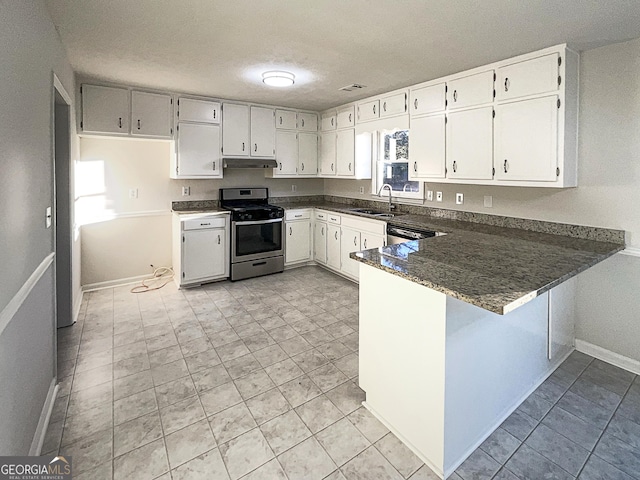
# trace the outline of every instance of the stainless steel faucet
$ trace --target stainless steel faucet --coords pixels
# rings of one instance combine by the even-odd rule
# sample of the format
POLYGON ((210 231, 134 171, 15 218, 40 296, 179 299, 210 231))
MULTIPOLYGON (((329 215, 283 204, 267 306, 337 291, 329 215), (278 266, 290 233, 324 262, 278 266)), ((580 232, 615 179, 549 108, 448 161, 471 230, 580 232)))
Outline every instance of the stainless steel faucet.
POLYGON ((395 208, 395 207, 392 203, 392 188, 390 184, 384 183, 381 187, 378 192, 378 196, 380 197, 381 196, 381 192, 385 189, 389 191, 389 212, 392 212, 395 208))

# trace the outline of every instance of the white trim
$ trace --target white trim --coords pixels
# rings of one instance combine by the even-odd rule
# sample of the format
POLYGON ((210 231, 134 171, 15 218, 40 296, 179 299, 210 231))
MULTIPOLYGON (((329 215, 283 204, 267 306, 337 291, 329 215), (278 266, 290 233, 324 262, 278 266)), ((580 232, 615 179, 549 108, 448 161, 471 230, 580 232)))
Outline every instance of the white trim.
POLYGON ((82 292, 88 292, 110 288, 134 284, 146 279, 150 279, 150 274, 149 274, 125 278, 89 284, 82 286, 82 292))
POLYGON ((170 215, 172 212, 169 210, 151 210, 149 211, 130 212, 114 214, 113 218, 116 219, 129 218, 146 217, 155 216, 170 215))
POLYGON ((55 89, 58 91, 66 103, 67 105, 71 107, 72 103, 71 97, 69 95, 62 83, 54 71, 53 74, 53 81, 55 89))
POLYGON ((627 357, 582 340, 575 339, 576 350, 599 359, 613 365, 638 375, 640 375, 640 361, 627 357))
POLYGON ((73 323, 76 323, 78 321, 81 309, 84 292, 82 288, 80 288, 80 289, 74 300, 74 306, 73 323))
POLYGON ((47 270, 52 264, 55 254, 52 252, 42 261, 19 290, 0 313, 0 336, 27 298, 35 286, 47 270))
POLYGON ((624 255, 640 257, 640 248, 630 247, 626 247, 625 249, 619 252, 619 253, 624 255))
POLYGON ((29 452, 29 456, 38 456, 43 452, 41 452, 49 425, 50 420, 57 395, 59 386, 55 377, 52 380, 40 417, 32 442, 29 452))

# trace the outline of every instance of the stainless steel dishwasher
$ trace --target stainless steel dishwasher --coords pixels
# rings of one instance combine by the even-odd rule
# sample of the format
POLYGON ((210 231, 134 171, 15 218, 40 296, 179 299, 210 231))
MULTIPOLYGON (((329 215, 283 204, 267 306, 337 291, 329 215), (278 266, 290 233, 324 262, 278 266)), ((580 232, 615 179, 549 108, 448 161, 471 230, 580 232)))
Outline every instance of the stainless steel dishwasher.
POLYGON ((443 235, 444 233, 437 232, 430 230, 403 226, 401 227, 387 224, 387 244, 389 245, 402 243, 413 240, 418 240, 443 235))

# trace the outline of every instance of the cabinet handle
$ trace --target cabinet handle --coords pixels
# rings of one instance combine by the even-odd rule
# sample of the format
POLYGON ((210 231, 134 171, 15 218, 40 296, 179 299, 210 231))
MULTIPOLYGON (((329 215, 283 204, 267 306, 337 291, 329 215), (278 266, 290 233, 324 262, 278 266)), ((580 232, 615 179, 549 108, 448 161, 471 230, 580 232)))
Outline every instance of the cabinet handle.
POLYGON ((383 111, 386 112, 386 102, 387 101, 383 102, 383 111))
POLYGON ((418 107, 418 99, 416 99, 418 98, 414 99, 414 109, 416 109, 417 111, 418 107))
POLYGON ((324 227, 321 227, 321 235, 324 236, 324 227))
POLYGON ((510 82, 508 77, 505 78, 504 86, 505 92, 508 92, 510 86, 510 82))
POLYGON ((504 173, 507 173, 508 171, 508 162, 506 158, 504 161, 504 173))
POLYGON ((334 119, 332 116, 331 121, 331 126, 334 126, 334 119))
POLYGON ((301 171, 304 171, 304 163, 301 163, 301 171))
POLYGON ((338 237, 338 233, 336 230, 335 234, 335 238, 337 241, 338 237))
POLYGON ((364 247, 366 250, 367 246, 367 241, 365 238, 364 243, 364 247))
POLYGON ((334 165, 332 162, 331 167, 331 171, 334 171, 334 165))
POLYGON ((457 102, 457 90, 454 90, 453 94, 453 98, 454 102, 457 102))
POLYGON ((304 129, 304 118, 302 118, 301 121, 301 125, 304 129))
POLYGON ((244 153, 245 149, 245 144, 243 141, 242 146, 242 150, 244 153))
POLYGON ((213 169, 215 172, 216 168, 216 163, 217 162, 213 161, 213 169))
POLYGON ((292 227, 290 227, 290 232, 289 234, 291 237, 292 233, 292 227))
POLYGON ((214 108, 213 113, 213 118, 215 121, 216 117, 216 111, 214 108))
POLYGON ((202 223, 199 225, 204 226, 208 226, 212 224, 208 223, 202 223))
POLYGON ((279 169, 281 172, 282 168, 282 164, 280 161, 279 165, 279 169))
POLYGON ((137 129, 140 130, 141 128, 141 121, 139 118, 137 121, 137 129))
POLYGON ((418 173, 417 172, 417 162, 414 162, 414 172, 418 173))
POLYGON ((282 117, 281 115, 279 118, 279 123, 281 126, 283 122, 282 117))
POLYGON ((119 129, 120 128, 122 128, 122 117, 119 117, 118 122, 119 129))
POLYGON ((220 235, 218 235, 218 239, 217 242, 219 246, 221 243, 221 239, 220 235))
POLYGON ((302 216, 302 214, 298 214, 294 215, 294 218, 301 218, 302 216))
POLYGON ((455 160, 453 162, 452 168, 453 166, 453 172, 455 173, 457 170, 457 164, 455 160))
POLYGON ((254 152, 257 152, 257 143, 255 143, 254 146, 254 152))
POLYGON ((357 246, 357 237, 354 237, 354 246, 357 246))
POLYGON ((375 116, 376 112, 376 106, 374 103, 373 108, 373 113, 375 116))
POLYGON ((351 171, 352 169, 352 165, 351 161, 348 165, 348 170, 351 171))

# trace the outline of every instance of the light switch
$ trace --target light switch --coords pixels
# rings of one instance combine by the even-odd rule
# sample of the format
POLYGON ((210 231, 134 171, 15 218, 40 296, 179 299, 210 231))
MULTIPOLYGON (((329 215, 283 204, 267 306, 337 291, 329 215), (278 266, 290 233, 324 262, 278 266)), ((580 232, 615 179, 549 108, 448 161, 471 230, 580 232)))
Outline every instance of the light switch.
POLYGON ((427 192, 427 200, 429 201, 433 201, 433 191, 429 190, 427 192))
POLYGON ((456 204, 460 205, 464 203, 464 197, 463 193, 456 193, 456 204))
POLYGON ((182 196, 189 196, 190 194, 190 187, 188 186, 183 186, 182 189, 182 196))
POLYGON ((484 197, 484 207, 491 208, 492 206, 492 196, 486 195, 484 197))
POLYGON ((138 198, 138 189, 136 188, 133 188, 129 189, 129 197, 130 199, 134 199, 138 198))

